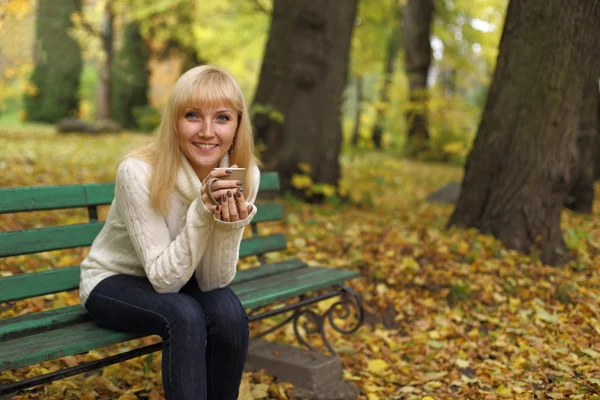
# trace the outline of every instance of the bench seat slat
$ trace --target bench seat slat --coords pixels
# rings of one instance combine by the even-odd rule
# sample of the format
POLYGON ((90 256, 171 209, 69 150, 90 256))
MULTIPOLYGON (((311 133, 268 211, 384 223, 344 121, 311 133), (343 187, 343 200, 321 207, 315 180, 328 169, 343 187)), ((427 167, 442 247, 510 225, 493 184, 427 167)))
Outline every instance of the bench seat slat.
POLYGON ((262 264, 259 266, 250 268, 242 271, 238 271, 232 283, 234 285, 264 277, 274 275, 300 268, 307 266, 304 261, 297 259, 287 259, 280 262, 266 264, 262 264))
POLYGON ((292 274, 297 271, 270 277, 262 281, 260 285, 254 285, 254 290, 248 292, 237 294, 243 305, 247 308, 261 307, 277 301, 283 301, 306 293, 335 285, 341 284, 348 280, 359 276, 359 272, 355 271, 318 267, 310 267, 302 269, 308 273, 297 276, 293 279, 285 275, 292 274))
MULTIPOLYGON (((0 188, 0 214, 33 211, 94 206, 111 204, 114 196, 115 183, 97 183, 74 185, 21 187, 13 188, 0 188)), ((274 192, 279 191, 279 180, 277 172, 263 172, 260 179, 259 192, 274 192)))
POLYGON ((143 336, 139 335, 101 328, 93 320, 61 328, 51 331, 20 338, 6 342, 0 342, 0 370, 12 369, 62 357, 86 352, 95 349, 130 340, 143 336))
MULTIPOLYGON (((0 319, 0 342, 31 334, 43 332, 85 321, 89 319, 88 313, 79 305, 75 306, 67 307, 5 319, 0 319)), ((264 278, 275 274, 279 274, 307 266, 303 261, 296 259, 289 259, 284 261, 276 263, 261 265, 261 266, 238 272, 235 277, 232 285, 237 285, 258 279, 264 278)), ((78 280, 79 276, 77 271, 76 279, 78 280)))
POLYGON ((33 313, 11 318, 0 320, 0 343, 6 341, 25 336, 57 329, 63 327, 91 320, 91 315, 80 305, 75 305, 46 311, 33 313))
MULTIPOLYGON (((47 321, 54 317, 70 318, 76 323, 49 331, 0 342, 0 371, 29 365, 69 355, 82 353, 87 351, 141 337, 140 335, 120 332, 101 328, 87 317, 85 311, 79 306, 74 306, 68 311, 61 311, 52 316, 48 314, 47 321)), ((289 270, 276 275, 271 275, 261 278, 246 280, 232 286, 233 290, 237 293, 246 309, 267 305, 275 301, 283 301, 311 291, 321 289, 335 284, 339 284, 358 275, 357 271, 352 271, 319 267, 301 267, 297 269, 289 270)))

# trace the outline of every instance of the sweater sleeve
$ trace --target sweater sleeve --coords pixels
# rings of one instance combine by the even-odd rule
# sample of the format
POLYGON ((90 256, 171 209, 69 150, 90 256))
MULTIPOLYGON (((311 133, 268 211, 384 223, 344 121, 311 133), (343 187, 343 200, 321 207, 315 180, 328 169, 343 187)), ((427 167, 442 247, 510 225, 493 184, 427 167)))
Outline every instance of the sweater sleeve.
POLYGON ((149 280, 156 291, 160 293, 177 292, 187 283, 205 253, 213 227, 212 213, 204 207, 202 201, 197 198, 189 206, 185 225, 176 238, 172 240, 164 217, 151 207, 148 184, 149 174, 149 167, 143 161, 132 159, 126 159, 119 167, 117 174, 115 192, 115 200, 134 248, 149 280))
POLYGON ((257 207, 253 204, 256 198, 260 181, 260 174, 258 167, 254 167, 253 180, 253 190, 246 202, 252 205, 252 210, 246 219, 233 222, 225 222, 214 218, 214 227, 210 238, 208 244, 204 259, 195 274, 200 290, 205 291, 224 287, 230 284, 234 278, 237 270, 237 263, 239 259, 239 251, 245 227, 250 224, 257 212, 257 207))

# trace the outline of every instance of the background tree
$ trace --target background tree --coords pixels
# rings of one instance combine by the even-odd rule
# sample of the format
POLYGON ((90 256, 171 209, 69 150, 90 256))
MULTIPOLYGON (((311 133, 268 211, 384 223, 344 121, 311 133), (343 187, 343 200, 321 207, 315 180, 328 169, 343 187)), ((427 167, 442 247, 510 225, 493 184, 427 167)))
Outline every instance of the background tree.
POLYGON ((149 74, 148 62, 150 55, 150 50, 148 45, 141 35, 139 28, 139 24, 135 22, 131 22, 125 26, 123 44, 113 65, 113 86, 112 90, 113 98, 113 118, 125 128, 135 128, 137 125, 134 113, 135 108, 148 105, 149 74))
POLYGON ((428 119, 428 104, 427 82, 432 55, 430 42, 432 17, 434 8, 433 0, 408 0, 403 9, 403 22, 405 57, 405 67, 408 79, 410 103, 406 112, 408 130, 407 147, 407 154, 414 156, 426 149, 429 138, 428 119))
POLYGON ((56 2, 52 0, 38 0, 36 16, 36 38, 34 54, 35 60, 35 67, 31 76, 31 82, 35 89, 27 93, 24 98, 26 115, 29 120, 34 121, 54 123, 67 116, 78 115, 79 99, 78 94, 82 64, 81 50, 76 40, 70 36, 69 32, 72 27, 71 16, 81 10, 81 4, 78 0, 56 2))
POLYGON ((362 104, 364 99, 363 88, 363 76, 359 75, 355 77, 356 86, 356 106, 354 123, 353 127, 351 143, 353 147, 357 147, 359 143, 360 137, 360 131, 362 111, 362 104))
POLYGON ((181 73, 195 66, 205 64, 199 54, 199 47, 197 43, 196 25, 200 23, 198 19, 200 11, 197 0, 177 0, 166 2, 158 2, 151 0, 127 0, 134 10, 133 15, 139 23, 143 34, 156 45, 155 50, 160 59, 164 59, 176 54, 181 60, 181 73))
POLYGON ((339 157, 342 137, 340 115, 343 90, 346 86, 350 43, 356 14, 357 0, 274 0, 271 27, 254 102, 257 137, 267 147, 261 155, 267 169, 280 171, 284 188, 289 188, 292 176, 299 171, 299 164, 308 164, 312 181, 337 186, 340 175, 339 157))
POLYGON ((377 113, 372 132, 372 139, 376 148, 382 148, 382 139, 384 128, 384 124, 387 118, 387 110, 389 106, 389 93, 393 78, 394 72, 394 67, 397 60, 399 51, 402 47, 402 30, 401 26, 403 5, 400 1, 396 1, 391 4, 391 29, 387 40, 387 44, 382 83, 379 95, 379 100, 377 106, 377 113))
POLYGON ((559 0, 512 0, 509 5, 499 51, 498 62, 477 136, 467 161, 461 192, 449 225, 479 228, 483 233, 496 235, 507 247, 525 252, 538 249, 540 258, 544 263, 554 264, 563 261, 566 250, 560 227, 561 211, 572 181, 572 169, 578 158, 576 142, 578 134, 584 86, 598 64, 597 49, 600 45, 600 13, 600 0, 573 0, 568 8, 559 0))
POLYGON ((89 2, 86 9, 76 14, 74 19, 75 24, 78 29, 79 41, 85 44, 83 47, 88 47, 92 48, 95 46, 90 46, 90 41, 96 40, 99 41, 99 54, 96 54, 97 58, 98 82, 97 86, 96 115, 97 120, 113 119, 113 107, 112 103, 113 97, 112 93, 113 83, 112 67, 114 57, 116 22, 119 13, 117 9, 117 0, 102 0, 89 2))
POLYGON ((577 147, 579 156, 579 160, 575 165, 572 173, 573 181, 565 205, 569 208, 575 211, 585 213, 592 213, 594 195, 595 169, 595 160, 598 156, 597 152, 599 143, 598 118, 598 113, 600 109, 599 99, 600 101, 599 89, 596 74, 590 77, 584 86, 583 97, 579 126, 579 134, 577 138, 577 147))

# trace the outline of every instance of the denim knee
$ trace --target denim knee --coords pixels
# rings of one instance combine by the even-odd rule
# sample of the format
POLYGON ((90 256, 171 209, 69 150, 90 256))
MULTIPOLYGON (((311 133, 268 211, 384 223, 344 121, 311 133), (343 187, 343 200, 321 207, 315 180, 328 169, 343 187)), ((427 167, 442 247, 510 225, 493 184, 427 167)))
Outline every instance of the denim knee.
POLYGON ((236 297, 230 296, 223 296, 220 300, 218 305, 208 317, 212 332, 217 334, 223 341, 238 341, 245 338, 249 335, 249 326, 247 313, 236 297))
POLYGON ((207 334, 206 324, 206 320, 200 304, 194 299, 186 295, 177 293, 168 295, 169 309, 167 319, 167 330, 171 331, 176 328, 186 334, 192 334, 197 337, 205 339, 207 334))

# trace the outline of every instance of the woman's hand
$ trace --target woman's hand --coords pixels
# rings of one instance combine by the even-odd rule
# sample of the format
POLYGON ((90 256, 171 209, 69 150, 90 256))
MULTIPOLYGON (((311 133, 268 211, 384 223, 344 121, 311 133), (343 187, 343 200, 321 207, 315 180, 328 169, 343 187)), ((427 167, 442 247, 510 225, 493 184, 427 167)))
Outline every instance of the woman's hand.
POLYGON ((245 219, 252 210, 252 206, 246 202, 243 193, 243 187, 234 191, 227 191, 227 194, 223 198, 219 199, 220 203, 217 207, 215 214, 219 219, 219 212, 220 214, 220 219, 227 222, 233 222, 245 219))
POLYGON ((227 169, 215 169, 208 174, 202 182, 201 191, 201 197, 204 204, 207 208, 216 215, 220 211, 216 209, 219 205, 219 200, 226 196, 228 191, 235 193, 239 187, 242 189, 242 183, 238 181, 222 179, 221 178, 226 177, 231 174, 231 170, 227 169))

